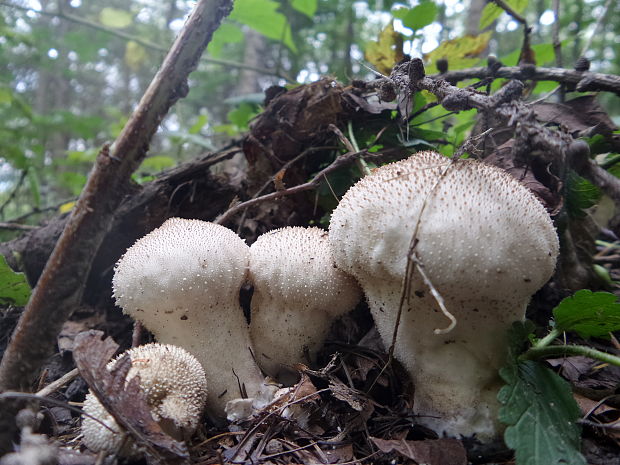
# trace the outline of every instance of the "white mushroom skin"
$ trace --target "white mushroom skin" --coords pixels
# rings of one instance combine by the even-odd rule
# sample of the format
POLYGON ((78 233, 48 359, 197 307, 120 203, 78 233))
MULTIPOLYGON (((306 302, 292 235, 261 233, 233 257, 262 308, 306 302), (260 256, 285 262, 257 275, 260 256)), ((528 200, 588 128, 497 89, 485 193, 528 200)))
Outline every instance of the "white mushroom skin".
POLYGON ((254 287, 251 305, 251 318, 250 331, 256 357, 262 369, 268 374, 288 384, 292 366, 297 363, 308 363, 306 353, 313 359, 322 345, 332 323, 338 317, 353 309, 362 297, 361 290, 353 278, 336 267, 328 243, 328 233, 320 228, 286 227, 262 234, 250 248, 250 280, 254 287))
POLYGON ((239 292, 247 274, 249 247, 232 231, 217 224, 196 220, 171 218, 160 227, 137 241, 117 263, 113 280, 115 302, 128 314, 140 322, 153 333, 158 341, 183 347, 197 358, 205 370, 209 387, 208 412, 215 417, 223 417, 226 402, 241 395, 238 388, 239 382, 244 384, 251 398, 261 387, 263 379, 251 353, 248 325, 239 302, 239 292))
POLYGON ((531 297, 552 276, 559 248, 557 236, 548 214, 531 192, 502 170, 473 160, 453 161, 434 152, 420 152, 405 160, 381 167, 354 185, 345 195, 333 214, 330 227, 330 242, 337 265, 357 278, 365 292, 374 320, 387 348, 391 345, 411 241, 418 224, 416 254, 431 282, 443 298, 447 309, 457 320, 456 328, 445 334, 434 334, 435 329, 446 328, 449 324, 417 270, 412 277, 410 301, 404 305, 394 354, 412 376, 415 386, 414 407, 419 423, 451 436, 477 434, 480 439, 489 439, 499 433, 497 393, 501 383, 497 373, 505 361, 507 349, 507 332, 512 322, 524 319, 525 309, 531 297))
MULTIPOLYGON (((188 438, 196 430, 206 403, 207 395, 207 383, 204 371, 200 364, 191 354, 179 347, 154 343, 130 349, 126 353, 132 362, 126 378, 126 384, 138 374, 140 378, 140 385, 145 395, 153 419, 161 425, 163 431, 178 440, 188 438)), ((122 429, 105 409, 92 392, 88 392, 84 405, 84 412, 100 420, 117 433, 112 432, 93 419, 85 415, 82 418, 83 443, 90 449, 96 452, 103 451, 129 456, 136 455, 139 451, 131 441, 125 441, 122 429)), ((122 354, 107 364, 107 369, 112 370, 119 359, 126 354, 122 354)))

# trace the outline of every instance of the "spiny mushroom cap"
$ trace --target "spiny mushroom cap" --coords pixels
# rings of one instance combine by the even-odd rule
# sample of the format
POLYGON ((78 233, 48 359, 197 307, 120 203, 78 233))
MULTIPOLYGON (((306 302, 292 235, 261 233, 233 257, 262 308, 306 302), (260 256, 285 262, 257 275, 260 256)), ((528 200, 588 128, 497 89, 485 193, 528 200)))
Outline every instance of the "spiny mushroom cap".
POLYGON ((554 269, 559 247, 557 236, 547 213, 533 194, 503 170, 472 160, 453 161, 434 152, 420 152, 407 159, 381 167, 354 185, 344 196, 332 216, 330 227, 330 242, 337 265, 357 278, 364 290, 378 329, 386 345, 391 345, 410 248, 415 233, 417 240, 415 254, 431 282, 444 300, 447 309, 457 319, 456 327, 446 334, 436 335, 433 330, 448 327, 448 320, 441 311, 417 269, 411 276, 410 295, 403 308, 394 355, 412 375, 416 384, 415 407, 423 423, 451 434, 473 434, 492 436, 495 431, 497 369, 504 363, 506 352, 506 332, 512 322, 523 319, 526 306, 532 294, 550 278, 554 269), (439 425, 433 424, 433 416, 440 417, 439 425), (449 422, 441 424, 449 416, 449 422))
POLYGON ((318 228, 286 227, 262 234, 250 248, 250 279, 254 287, 252 302, 252 319, 250 327, 252 340, 263 369, 273 375, 283 366, 306 362, 303 356, 305 346, 312 355, 322 343, 333 319, 353 309, 361 297, 361 290, 353 278, 336 267, 328 243, 328 232, 318 228))
POLYGON ((285 227, 262 234, 250 248, 250 277, 256 291, 262 296, 273 301, 280 300, 283 304, 280 309, 283 313, 286 307, 293 306, 301 310, 325 312, 337 316, 350 310, 361 297, 361 291, 353 278, 336 267, 329 247, 328 232, 317 227, 285 227))
POLYGON ((240 396, 239 383, 245 386, 250 397, 254 396, 262 384, 262 376, 251 354, 248 324, 239 303, 239 292, 247 274, 249 247, 232 231, 219 225, 198 220, 172 218, 134 244, 117 263, 113 284, 116 303, 153 333, 158 341, 178 345, 192 353, 204 367, 210 387, 207 411, 214 417, 223 416, 226 402, 240 396))
MULTIPOLYGON (((183 320, 188 328, 194 328, 196 337, 202 337, 204 329, 197 328, 192 320, 192 313, 206 305, 213 308, 224 302, 228 307, 230 302, 238 302, 239 289, 246 278, 249 248, 240 237, 227 228, 216 224, 197 220, 170 218, 162 225, 137 241, 117 263, 113 280, 114 294, 117 304, 133 317, 142 321, 144 311, 149 311, 149 319, 165 325, 171 320, 183 320)), ((144 321, 146 327, 154 326, 144 321)))
POLYGON ((333 214, 330 227, 330 240, 337 265, 355 276, 362 285, 377 279, 401 283, 406 267, 408 251, 416 228, 418 242, 415 250, 432 282, 440 291, 474 300, 480 298, 524 302, 549 279, 554 269, 559 247, 557 236, 548 214, 531 192, 501 169, 472 160, 451 160, 434 152, 420 152, 407 159, 381 167, 354 185, 345 195, 333 214))
MULTIPOLYGON (((165 432, 177 439, 194 432, 198 425, 207 400, 207 384, 204 370, 196 358, 180 347, 153 343, 131 349, 107 364, 107 369, 112 370, 119 359, 126 354, 131 359, 131 365, 126 378, 126 384, 133 378, 138 375, 140 379, 140 386, 145 395, 153 419, 158 422, 165 432)), ((93 451, 117 451, 122 446, 123 438, 121 434, 116 434, 88 416, 82 416, 82 430, 84 444, 93 451)), ((120 433, 121 428, 93 394, 89 391, 84 404, 84 412, 102 421, 112 429, 120 433)), ((129 443, 122 451, 125 455, 132 455, 138 451, 129 443)))

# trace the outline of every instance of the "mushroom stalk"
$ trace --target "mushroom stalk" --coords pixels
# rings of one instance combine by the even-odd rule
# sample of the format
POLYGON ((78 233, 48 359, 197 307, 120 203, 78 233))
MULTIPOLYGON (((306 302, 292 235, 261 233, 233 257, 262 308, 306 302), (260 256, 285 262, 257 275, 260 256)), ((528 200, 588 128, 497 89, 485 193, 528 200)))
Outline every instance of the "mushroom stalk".
POLYGON ((155 336, 158 341, 183 347, 197 358, 205 370, 209 386, 208 412, 217 416, 223 416, 226 402, 243 395, 239 387, 244 386, 250 398, 260 391, 263 379, 252 357, 248 326, 239 303, 239 291, 247 275, 249 247, 232 231, 222 226, 202 221, 172 218, 134 244, 118 262, 113 281, 115 299, 125 313, 142 322, 155 336))
POLYGON ((251 317, 250 332, 257 359, 265 372, 288 384, 297 376, 293 364, 313 362, 334 320, 354 308, 361 298, 361 290, 353 278, 335 267, 326 232, 318 228, 288 227, 269 232, 260 236, 250 248, 250 279, 254 287, 251 305, 251 317))
POLYGON ((419 423, 451 436, 477 434, 480 439, 493 438, 501 428, 497 421, 498 402, 496 396, 501 383, 498 373, 507 356, 507 332, 512 322, 523 319, 530 296, 552 276, 558 252, 558 239, 548 214, 532 193, 503 170, 473 160, 451 160, 433 152, 421 152, 405 160, 381 167, 360 181, 347 192, 334 212, 330 226, 330 242, 337 265, 357 278, 365 293, 376 325, 386 346, 391 346, 400 308, 400 319, 394 354, 412 376, 415 386, 414 407, 419 423), (450 326, 450 314, 457 322, 450 331, 436 331, 450 326), (441 309, 433 292, 438 292, 445 307, 441 309))

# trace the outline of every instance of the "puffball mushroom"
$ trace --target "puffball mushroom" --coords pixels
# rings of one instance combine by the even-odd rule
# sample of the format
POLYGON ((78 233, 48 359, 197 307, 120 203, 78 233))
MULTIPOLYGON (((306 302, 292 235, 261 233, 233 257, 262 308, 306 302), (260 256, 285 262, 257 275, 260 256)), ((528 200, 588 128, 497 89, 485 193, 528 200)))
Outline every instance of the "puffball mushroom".
POLYGON ((318 228, 286 227, 262 234, 250 248, 250 280, 254 287, 251 305, 251 317, 250 332, 256 357, 263 370, 271 376, 286 375, 295 363, 307 363, 305 352, 313 358, 323 342, 332 322, 338 317, 353 309, 361 298, 361 290, 353 278, 336 267, 328 243, 327 232, 318 228))
POLYGON ((205 370, 209 386, 208 411, 214 416, 223 418, 226 402, 240 396, 239 383, 245 385, 248 395, 252 398, 260 389, 263 379, 251 353, 248 326, 239 302, 239 291, 247 276, 249 248, 233 231, 217 224, 196 220, 171 218, 161 226, 137 241, 117 263, 113 280, 114 295, 119 306, 153 333, 158 341, 183 347, 197 358, 205 370))
POLYGON ((480 439, 488 439, 499 433, 497 393, 501 383, 497 373, 505 360, 507 349, 507 332, 512 322, 523 319, 530 297, 552 276, 559 248, 557 235, 545 209, 530 191, 501 169, 472 160, 452 160, 433 152, 420 152, 407 159, 378 168, 350 188, 333 213, 329 230, 332 249, 337 265, 357 278, 365 292, 374 320, 386 347, 391 346, 403 288, 406 281, 407 257, 413 244, 415 266, 408 282, 409 298, 404 301, 394 354, 412 376, 415 386, 414 407, 419 423, 452 436, 477 434, 480 439), (431 291, 428 281, 445 301, 445 309, 456 319, 456 327, 446 331, 449 322, 431 291))
MULTIPOLYGON (((196 358, 180 347, 153 343, 131 349, 107 364, 107 369, 112 370, 119 359, 125 355, 131 359, 131 366, 126 377, 126 384, 137 375, 140 379, 140 386, 144 393, 153 419, 161 425, 163 431, 178 440, 189 436, 197 429, 207 398, 207 384, 204 370, 196 358)), ((138 451, 133 442, 125 440, 122 429, 105 409, 92 392, 88 392, 83 408, 84 412, 104 423, 108 428, 89 416, 82 416, 82 431, 84 444, 94 452, 105 451, 112 453, 119 452, 123 455, 135 455, 138 451)))

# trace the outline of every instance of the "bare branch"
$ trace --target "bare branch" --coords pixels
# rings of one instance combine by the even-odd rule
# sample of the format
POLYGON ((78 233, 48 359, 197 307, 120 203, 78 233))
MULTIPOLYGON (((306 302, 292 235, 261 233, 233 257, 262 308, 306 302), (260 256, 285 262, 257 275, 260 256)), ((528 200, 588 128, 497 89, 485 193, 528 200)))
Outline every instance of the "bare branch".
POLYGON ((16 223, 4 222, 0 222, 0 229, 11 230, 27 231, 36 229, 39 227, 35 226, 16 223))
POLYGON ((515 20, 520 23, 526 27, 527 27, 527 22, 524 17, 516 12, 507 4, 502 0, 493 0, 493 1, 496 5, 502 9, 510 16, 515 20))
POLYGON ((620 76, 599 73, 584 72, 560 68, 548 68, 536 67, 532 68, 516 67, 500 67, 495 72, 486 67, 477 67, 453 71, 438 75, 432 75, 428 78, 439 79, 444 79, 449 82, 454 83, 469 79, 501 78, 522 80, 553 81, 569 85, 573 89, 579 91, 607 91, 620 95, 620 76))

